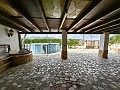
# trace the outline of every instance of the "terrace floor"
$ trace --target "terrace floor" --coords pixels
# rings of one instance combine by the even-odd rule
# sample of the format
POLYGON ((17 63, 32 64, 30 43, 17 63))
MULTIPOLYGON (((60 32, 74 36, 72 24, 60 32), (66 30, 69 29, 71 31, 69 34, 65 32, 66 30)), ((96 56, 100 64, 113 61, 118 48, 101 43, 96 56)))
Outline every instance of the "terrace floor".
POLYGON ((14 67, 4 72, 0 73, 0 90, 120 90, 120 55, 112 53, 109 54, 109 59, 100 59, 97 57, 98 51, 99 50, 69 50, 68 60, 62 60, 59 53, 55 54, 51 54, 47 56, 45 55, 34 55, 34 59, 33 61, 26 64, 14 67))

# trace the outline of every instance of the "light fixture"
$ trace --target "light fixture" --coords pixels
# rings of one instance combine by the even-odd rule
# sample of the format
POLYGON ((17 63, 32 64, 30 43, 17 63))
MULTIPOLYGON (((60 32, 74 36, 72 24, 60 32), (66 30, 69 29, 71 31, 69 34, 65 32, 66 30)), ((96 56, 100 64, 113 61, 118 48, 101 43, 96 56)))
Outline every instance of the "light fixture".
POLYGON ((12 37, 14 33, 15 32, 11 29, 9 30, 8 31, 8 37, 12 37))

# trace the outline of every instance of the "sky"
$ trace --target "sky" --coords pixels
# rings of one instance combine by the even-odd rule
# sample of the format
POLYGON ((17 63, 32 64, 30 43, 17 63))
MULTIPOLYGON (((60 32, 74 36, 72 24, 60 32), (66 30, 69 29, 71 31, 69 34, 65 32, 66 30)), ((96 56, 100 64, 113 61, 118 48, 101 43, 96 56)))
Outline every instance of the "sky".
MULTIPOLYGON (((100 34, 84 34, 85 35, 83 36, 83 34, 72 34, 68 34, 68 39, 83 39, 83 37, 84 37, 84 40, 100 40, 100 34)), ((42 37, 40 38, 44 37, 57 38, 61 38, 63 36, 60 34, 27 34, 26 38, 33 38, 40 37, 38 38, 42 37)), ((22 34, 21 37, 24 37, 24 34, 22 34)), ((112 36, 114 35, 109 35, 112 36)))

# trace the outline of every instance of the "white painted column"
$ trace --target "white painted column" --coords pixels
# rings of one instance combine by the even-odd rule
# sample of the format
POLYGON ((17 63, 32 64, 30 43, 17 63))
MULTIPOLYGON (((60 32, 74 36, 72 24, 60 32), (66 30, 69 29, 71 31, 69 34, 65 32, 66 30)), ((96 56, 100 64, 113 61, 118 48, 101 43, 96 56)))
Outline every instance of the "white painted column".
POLYGON ((67 31, 63 30, 62 33, 62 45, 61 58, 63 59, 67 59, 67 31))
POLYGON ((98 56, 106 59, 108 58, 108 51, 109 37, 109 32, 104 32, 106 33, 101 34, 100 39, 100 43, 99 52, 98 56))

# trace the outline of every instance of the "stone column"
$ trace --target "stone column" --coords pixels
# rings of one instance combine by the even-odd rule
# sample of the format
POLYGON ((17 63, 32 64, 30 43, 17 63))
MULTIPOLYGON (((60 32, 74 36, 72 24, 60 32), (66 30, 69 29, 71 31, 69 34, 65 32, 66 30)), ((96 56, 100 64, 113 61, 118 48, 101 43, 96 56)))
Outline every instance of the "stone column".
POLYGON ((63 30, 62 33, 62 45, 61 58, 63 59, 67 59, 67 31, 63 30))
POLYGON ((109 38, 109 34, 110 33, 106 32, 102 34, 101 33, 100 40, 100 44, 98 56, 106 59, 108 58, 108 50, 109 38))

